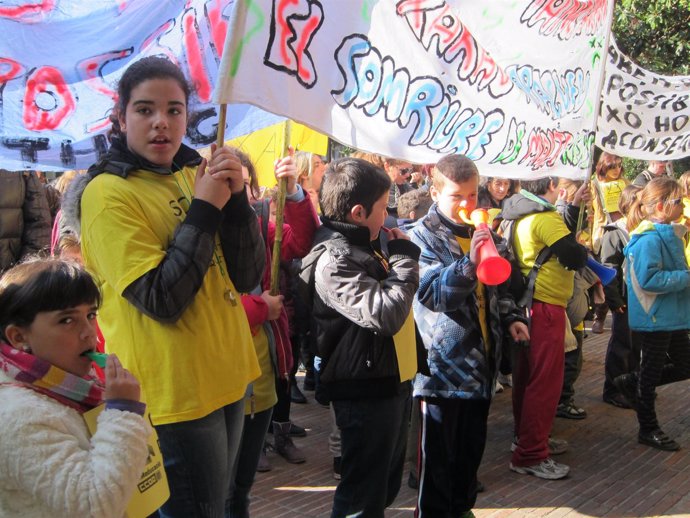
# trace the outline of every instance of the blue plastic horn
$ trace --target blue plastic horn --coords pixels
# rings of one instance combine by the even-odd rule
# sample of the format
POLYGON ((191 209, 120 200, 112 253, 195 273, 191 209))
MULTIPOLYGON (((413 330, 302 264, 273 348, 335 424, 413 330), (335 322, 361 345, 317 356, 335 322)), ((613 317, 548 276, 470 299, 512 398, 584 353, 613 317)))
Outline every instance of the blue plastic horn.
POLYGON ((589 256, 587 260, 587 265, 599 278, 601 282, 604 286, 608 285, 616 276, 617 272, 614 268, 607 267, 599 263, 589 256))

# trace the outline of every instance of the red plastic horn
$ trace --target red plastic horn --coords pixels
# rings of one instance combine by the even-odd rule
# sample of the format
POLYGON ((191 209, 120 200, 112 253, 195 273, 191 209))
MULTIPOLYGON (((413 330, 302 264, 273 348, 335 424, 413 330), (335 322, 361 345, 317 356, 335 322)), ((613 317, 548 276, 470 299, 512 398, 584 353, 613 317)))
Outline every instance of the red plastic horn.
MULTIPOLYGON (((511 271, 511 265, 509 261, 499 255, 492 238, 490 238, 481 245, 478 251, 479 259, 479 263, 477 267, 477 277, 484 285, 497 285, 503 283, 510 277, 511 271)), ((465 208, 460 208, 458 212, 460 218, 466 223, 473 226, 478 229, 489 229, 488 225, 489 217, 488 210, 480 208, 473 210, 469 217, 465 208)))

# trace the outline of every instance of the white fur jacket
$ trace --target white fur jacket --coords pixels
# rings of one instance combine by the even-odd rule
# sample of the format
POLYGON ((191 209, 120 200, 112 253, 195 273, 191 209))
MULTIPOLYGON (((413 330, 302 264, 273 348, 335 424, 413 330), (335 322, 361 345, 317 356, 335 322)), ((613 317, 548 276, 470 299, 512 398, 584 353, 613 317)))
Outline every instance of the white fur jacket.
MULTIPOLYGON (((90 439, 84 419, 77 411, 32 390, 15 386, 0 385, 0 516, 18 518, 108 517, 121 518, 146 463, 148 429, 144 419, 135 413, 117 410, 105 410, 99 415, 97 432, 90 439)), ((0 382, 11 382, 4 373, 0 372, 0 382)))

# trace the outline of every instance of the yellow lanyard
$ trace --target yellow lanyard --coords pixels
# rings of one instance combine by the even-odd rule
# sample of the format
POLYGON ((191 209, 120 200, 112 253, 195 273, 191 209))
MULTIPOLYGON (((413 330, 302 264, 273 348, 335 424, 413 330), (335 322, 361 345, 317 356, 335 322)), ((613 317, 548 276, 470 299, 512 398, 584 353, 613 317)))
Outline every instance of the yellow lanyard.
POLYGON ((375 255, 379 260, 381 264, 384 268, 387 274, 390 270, 389 261, 380 253, 375 249, 372 247, 373 251, 375 255))

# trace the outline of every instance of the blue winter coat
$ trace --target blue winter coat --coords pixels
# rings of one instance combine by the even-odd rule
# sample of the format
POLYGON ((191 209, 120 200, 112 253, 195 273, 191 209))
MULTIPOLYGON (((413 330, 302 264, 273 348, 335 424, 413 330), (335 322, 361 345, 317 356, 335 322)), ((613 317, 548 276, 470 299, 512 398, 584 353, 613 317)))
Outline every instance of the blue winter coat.
POLYGON ((668 331, 690 329, 690 273, 685 257, 682 237, 685 232, 684 226, 673 224, 661 224, 644 221, 631 233, 631 238, 624 250, 630 329, 637 331, 668 331))
MULTIPOLYGON (((469 399, 490 399, 493 394, 503 341, 508 326, 517 320, 525 322, 507 289, 507 284, 499 286, 486 286, 486 293, 489 328, 493 344, 490 348, 485 345, 482 336, 475 293, 477 282, 475 268, 460 248, 453 234, 441 221, 434 203, 427 215, 411 228, 410 239, 421 248, 420 265, 420 282, 413 306, 415 320, 427 351, 430 376, 417 374, 414 384, 414 396, 469 399)), ((494 234, 499 252, 507 255, 505 242, 494 234)))

